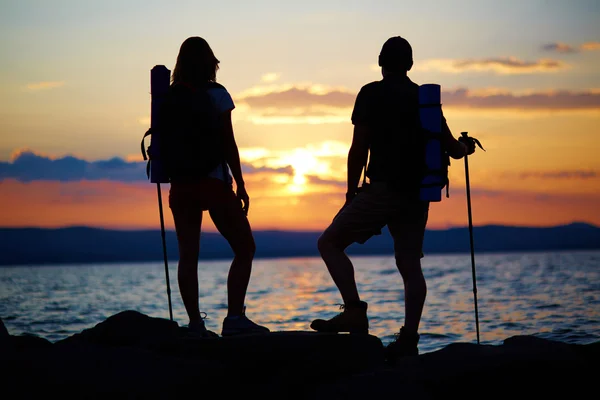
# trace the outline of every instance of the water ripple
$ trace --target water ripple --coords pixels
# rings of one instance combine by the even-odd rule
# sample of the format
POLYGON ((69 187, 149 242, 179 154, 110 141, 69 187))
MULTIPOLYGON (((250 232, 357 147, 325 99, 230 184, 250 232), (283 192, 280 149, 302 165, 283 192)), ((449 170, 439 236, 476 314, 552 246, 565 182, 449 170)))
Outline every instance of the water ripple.
MULTIPOLYGON (((501 344, 505 338, 517 335, 533 335, 574 343, 588 343, 600 339, 600 252, 579 252, 490 254, 477 256, 477 283, 481 339, 483 344, 501 344)), ((124 264, 0 268, 0 316, 11 334, 30 333, 56 341, 94 326, 110 316, 127 309, 136 310, 151 316, 168 318, 168 306, 163 263, 132 263, 124 264)), ((337 306, 342 300, 321 259, 315 258, 256 260, 247 296, 247 311, 250 318, 267 325, 273 330, 309 330, 310 322, 316 318, 331 318, 341 311, 337 306)), ((428 287, 428 295, 420 328, 420 350, 424 353, 441 348, 452 342, 476 342, 476 333, 470 255, 429 256, 423 259, 423 268, 428 287)), ((389 344, 403 324, 404 313, 402 280, 395 266, 395 258, 391 257, 353 257, 360 294, 369 304, 370 332, 389 344)), ((218 332, 227 311, 226 285, 229 262, 200 262, 200 309, 208 313, 207 327, 218 332)), ((176 262, 170 262, 170 273, 174 319, 181 325, 188 323, 186 314, 178 292, 176 262)))

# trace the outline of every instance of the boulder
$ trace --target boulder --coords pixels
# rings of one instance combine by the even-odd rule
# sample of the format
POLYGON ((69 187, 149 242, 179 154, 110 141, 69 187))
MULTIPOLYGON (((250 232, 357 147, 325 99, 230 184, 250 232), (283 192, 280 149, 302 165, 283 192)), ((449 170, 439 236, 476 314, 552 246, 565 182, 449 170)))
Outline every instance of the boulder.
POLYGON ((0 321, 0 342, 4 340, 9 337, 9 335, 8 331, 5 326, 1 318, 0 321))
POLYGON ((587 345, 575 345, 528 336, 515 336, 507 339, 500 346, 453 343, 438 351, 402 359, 392 366, 384 362, 384 347, 379 338, 369 335, 329 334, 298 331, 216 338, 199 338, 174 322, 128 310, 112 316, 93 327, 53 344, 32 335, 0 336, 0 340, 11 342, 10 351, 3 352, 0 374, 10 384, 4 385, 7 398, 33 398, 37 396, 68 398, 177 398, 189 396, 231 398, 257 397, 263 399, 349 399, 382 398, 439 399, 541 398, 548 399, 577 398, 592 390, 600 354, 600 342, 587 345))

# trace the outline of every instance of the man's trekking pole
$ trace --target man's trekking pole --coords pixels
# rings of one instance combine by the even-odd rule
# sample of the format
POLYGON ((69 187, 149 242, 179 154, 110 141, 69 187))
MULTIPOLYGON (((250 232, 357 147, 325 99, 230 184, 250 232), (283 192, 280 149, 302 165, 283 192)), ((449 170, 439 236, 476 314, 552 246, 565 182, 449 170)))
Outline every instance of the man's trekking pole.
POLYGON ((170 320, 173 321, 173 317, 168 266, 168 261, 166 243, 166 236, 163 211, 161 187, 160 184, 169 182, 168 178, 161 167, 160 158, 159 135, 162 133, 157 129, 159 122, 159 109, 164 98, 169 88, 170 74, 172 73, 163 65, 156 65, 151 71, 151 129, 152 134, 150 147, 152 151, 149 174, 151 182, 156 183, 158 199, 163 255, 167 290, 169 311, 170 320))
MULTIPOLYGON (((470 192, 469 167, 468 166, 468 155, 465 155, 464 160, 465 165, 466 187, 468 214, 469 227, 470 243, 471 257, 473 286, 474 302, 477 337, 477 344, 480 344, 480 337, 478 313, 477 293, 476 278, 475 259, 474 252, 473 231, 472 214, 470 192)), ((483 150, 483 148, 477 139, 469 137, 467 132, 461 132, 462 137, 475 143, 483 150)))

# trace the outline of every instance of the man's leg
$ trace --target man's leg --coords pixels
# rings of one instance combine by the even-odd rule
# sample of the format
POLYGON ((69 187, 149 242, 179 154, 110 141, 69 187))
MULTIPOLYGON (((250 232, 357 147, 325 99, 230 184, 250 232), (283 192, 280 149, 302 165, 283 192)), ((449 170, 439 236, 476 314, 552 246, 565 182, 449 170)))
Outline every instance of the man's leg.
POLYGON ((345 305, 359 303, 360 299, 356 285, 353 265, 349 258, 345 253, 345 249, 354 241, 346 235, 343 235, 329 227, 318 239, 318 248, 322 258, 323 259, 334 282, 339 290, 345 305))
POLYGON ((394 240, 394 245, 396 264, 404 282, 405 316, 404 331, 409 334, 417 334, 426 297, 427 289, 421 266, 422 249, 428 211, 428 204, 419 203, 410 206, 402 212, 405 216, 393 221, 388 226, 394 240))
POLYGON ((378 200, 378 195, 366 192, 362 192, 354 200, 335 217, 332 223, 321 236, 318 241, 318 248, 332 278, 339 290, 344 302, 344 312, 330 320, 316 320, 310 325, 313 329, 323 332, 368 332, 368 320, 366 316, 367 304, 361 301, 356 285, 353 265, 344 250, 354 242, 363 243, 374 234, 379 234, 386 221, 385 209, 378 200))
POLYGON ((387 355, 388 361, 394 361, 401 356, 418 355, 418 346, 419 337, 418 330, 427 293, 427 289, 421 266, 422 248, 428 212, 428 203, 409 203, 399 211, 398 215, 388 226, 394 240, 394 245, 396 264, 404 283, 405 322, 396 341, 391 343, 387 348, 387 355))

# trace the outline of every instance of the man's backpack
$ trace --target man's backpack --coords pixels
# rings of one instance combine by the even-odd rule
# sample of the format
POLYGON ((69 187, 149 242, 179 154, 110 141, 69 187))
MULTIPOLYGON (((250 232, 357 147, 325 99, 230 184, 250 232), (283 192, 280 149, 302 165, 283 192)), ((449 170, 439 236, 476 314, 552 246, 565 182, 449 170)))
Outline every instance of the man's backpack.
POLYGON ((424 145, 425 158, 422 172, 423 176, 420 187, 422 200, 431 201, 441 201, 441 197, 438 192, 445 188, 446 193, 446 197, 449 197, 449 177, 450 157, 441 144, 441 133, 435 133, 421 127, 420 129, 424 145))
MULTIPOLYGON (((218 111, 210 96, 209 89, 219 87, 217 83, 211 83, 201 88, 195 88, 182 84, 171 85, 159 110, 160 115, 158 129, 158 149, 147 148, 150 161, 159 159, 166 175, 170 182, 179 181, 189 181, 205 177, 225 161, 222 122, 218 111)), ((150 129, 143 138, 153 133, 150 129)), ((142 152, 145 158, 145 153, 142 139, 142 152)))
POLYGON ((442 197, 441 193, 444 188, 446 189, 446 197, 449 197, 449 182, 448 169, 450 165, 450 158, 447 152, 442 146, 443 118, 441 110, 441 89, 440 85, 434 84, 425 84, 419 86, 419 117, 418 121, 419 129, 424 151, 423 178, 420 185, 420 199, 424 201, 436 202, 441 201, 442 197))

